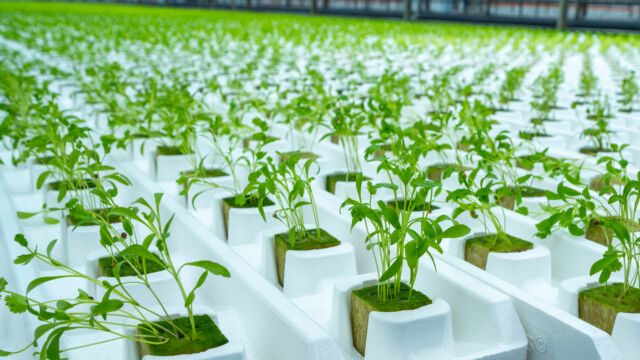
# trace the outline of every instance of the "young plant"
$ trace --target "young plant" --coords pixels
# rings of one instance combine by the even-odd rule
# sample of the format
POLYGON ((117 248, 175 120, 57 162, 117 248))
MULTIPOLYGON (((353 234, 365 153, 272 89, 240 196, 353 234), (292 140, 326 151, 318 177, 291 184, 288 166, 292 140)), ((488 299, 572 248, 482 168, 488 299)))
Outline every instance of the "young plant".
POLYGON ((325 137, 330 136, 332 140, 340 143, 344 153, 347 171, 345 175, 346 181, 350 178, 362 172, 358 137, 362 134, 362 130, 367 121, 364 112, 354 104, 347 101, 346 97, 340 97, 335 104, 334 114, 331 120, 330 131, 325 137))
POLYGON ((598 78, 593 72, 591 57, 586 55, 583 59, 583 67, 582 71, 580 75, 579 84, 579 92, 577 96, 585 98, 591 97, 594 93, 597 87, 598 78))
MULTIPOLYGON (((621 156, 619 151, 617 158, 606 156, 599 159, 599 163, 604 164, 607 171, 603 188, 597 196, 592 195, 588 186, 579 184, 578 179, 571 179, 573 186, 566 186, 561 182, 555 192, 547 192, 547 198, 554 201, 554 205, 546 207, 551 215, 537 224, 537 237, 546 238, 559 228, 566 228, 573 236, 582 236, 606 246, 601 259, 593 263, 589 271, 589 275, 598 275, 598 280, 603 286, 582 291, 579 296, 580 317, 611 334, 616 313, 621 312, 640 312, 640 274, 638 265, 640 264, 640 240, 637 235, 640 230, 638 208, 640 201, 640 172, 633 179, 627 175, 628 162, 621 156), (607 284, 612 274, 620 272, 622 276, 622 283, 607 284), (611 183, 611 179, 621 179, 620 183, 611 183), (614 316, 603 315, 613 312, 614 316)), ((621 146, 619 150, 623 150, 625 146, 621 146)))
POLYGON ((257 189, 258 196, 263 197, 269 194, 273 197, 278 209, 275 213, 275 217, 288 229, 288 241, 293 248, 297 240, 315 237, 319 240, 321 236, 321 231, 316 203, 311 186, 314 176, 311 172, 313 167, 316 163, 315 159, 301 160, 299 152, 295 152, 277 163, 272 157, 268 157, 265 164, 251 177, 256 180, 253 187, 257 189), (311 210, 315 229, 311 232, 306 229, 303 213, 303 208, 309 206, 311 210))
POLYGON ((551 113, 557 106, 557 96, 558 90, 563 80, 563 75, 561 69, 561 62, 555 65, 546 75, 538 77, 534 82, 532 91, 533 93, 533 99, 530 105, 536 116, 531 120, 546 121, 551 120, 551 113))
POLYGON ((255 128, 249 137, 245 137, 244 129, 235 124, 222 122, 221 118, 217 117, 214 125, 209 127, 207 137, 214 146, 217 160, 223 164, 224 170, 228 171, 231 181, 221 182, 219 177, 198 176, 198 174, 206 174, 203 158, 200 162, 194 173, 185 174, 177 181, 184 186, 183 192, 185 195, 194 184, 204 185, 204 189, 194 194, 191 205, 194 206, 196 199, 205 192, 215 189, 222 189, 231 193, 228 204, 233 207, 257 207, 261 209, 265 198, 258 196, 255 182, 244 183, 242 177, 245 172, 249 174, 256 174, 265 162, 267 154, 264 150, 265 146, 277 140, 273 137, 268 135, 269 125, 262 120, 255 118, 253 124, 255 128))
POLYGON ((605 117, 600 117, 594 121, 594 125, 586 128, 581 132, 581 137, 588 141, 588 145, 579 149, 580 152, 584 154, 594 156, 601 152, 609 152, 614 151, 614 144, 612 144, 610 135, 611 131, 609 128, 609 120, 605 117))
POLYGON ((633 112, 634 106, 638 101, 640 94, 640 89, 637 82, 635 72, 631 71, 623 80, 621 86, 621 97, 619 101, 623 108, 619 111, 628 112, 633 112))
MULTIPOLYGON (((285 268, 286 252, 290 250, 302 251, 307 250, 317 250, 336 246, 340 244, 338 240, 321 228, 317 207, 311 184, 314 179, 313 169, 317 169, 315 159, 302 160, 299 152, 294 152, 285 157, 278 153, 280 160, 277 164, 273 157, 268 157, 265 164, 254 174, 250 174, 250 179, 259 199, 264 200, 270 194, 276 207, 274 217, 286 227, 287 232, 274 235, 274 242, 278 280, 282 286, 285 281, 285 268), (305 219, 305 208, 310 208, 313 219, 314 228, 308 230, 305 219)), ((264 219, 265 215, 260 203, 259 209, 264 219)))
MULTIPOLYGON (((452 218, 455 219, 467 211, 473 219, 480 218, 484 228, 484 234, 467 240, 465 244, 465 260, 485 270, 489 252, 519 252, 531 249, 534 245, 527 241, 509 235, 505 229, 506 221, 497 215, 497 200, 509 195, 514 195, 510 185, 486 168, 480 166, 467 173, 459 173, 459 182, 462 187, 448 192, 446 200, 459 206, 453 210, 452 218)), ((502 210, 504 216, 504 208, 500 206, 502 210)))
POLYGON ((435 198, 441 191, 441 183, 429 180, 427 171, 420 168, 419 159, 431 149, 415 145, 409 148, 410 135, 415 133, 412 128, 403 131, 400 127, 388 123, 388 130, 384 133, 397 134, 390 140, 393 156, 376 157, 379 162, 378 171, 384 174, 388 181, 375 183, 367 181, 366 185, 367 195, 363 195, 363 187, 364 181, 361 175, 356 178, 357 199, 348 198, 341 206, 348 207, 352 217, 352 227, 363 222, 368 235, 365 240, 368 249, 372 251, 378 274, 378 298, 384 302, 398 300, 401 290, 403 263, 409 267, 409 299, 411 295, 418 271, 419 259, 426 255, 433 261, 431 250, 442 252, 439 243, 445 238, 455 238, 463 236, 469 232, 469 228, 460 224, 455 224, 444 230, 441 224, 451 219, 444 215, 434 219, 428 217, 434 207, 433 203, 435 198), (376 197, 382 188, 392 192, 392 199, 386 202, 376 197))
POLYGON ((521 87, 525 76, 529 70, 529 66, 518 66, 510 69, 506 72, 504 81, 503 81, 498 92, 498 101, 499 105, 503 108, 507 106, 509 102, 516 100, 516 96, 518 91, 521 87))
MULTIPOLYGON (((82 222, 100 226, 100 242, 112 259, 112 280, 103 281, 67 265, 52 255, 57 240, 50 242, 45 252, 31 245, 22 234, 16 235, 15 240, 26 252, 15 259, 15 264, 23 265, 36 261, 57 269, 60 275, 42 277, 31 280, 24 294, 8 289, 6 281, 0 277, 0 290, 10 311, 14 313, 30 313, 44 323, 35 330, 33 342, 18 351, 0 351, 0 355, 10 355, 25 351, 33 346, 39 346, 39 358, 44 359, 60 359, 62 354, 76 348, 60 349, 60 339, 66 333, 78 330, 93 330, 110 334, 109 342, 123 339, 136 342, 140 345, 161 349, 165 343, 169 345, 187 341, 195 346, 200 338, 209 336, 198 332, 197 325, 201 321, 199 316, 194 314, 193 307, 197 290, 204 284, 209 274, 230 277, 228 270, 220 264, 207 260, 191 262, 177 266, 174 262, 170 251, 169 234, 173 216, 164 223, 160 214, 160 204, 163 194, 155 194, 153 205, 141 197, 128 207, 111 207, 106 214, 85 209, 77 202, 72 201, 67 204, 68 211, 82 222), (166 271, 175 282, 183 301, 186 317, 173 318, 162 302, 162 295, 155 292, 148 276, 152 269, 166 271), (104 295, 97 299, 80 288, 75 298, 37 299, 32 291, 45 284, 58 280, 67 281, 71 279, 83 280, 103 290, 104 295), (142 304, 127 289, 133 284, 145 287, 153 296, 156 304, 142 304), (190 267, 203 270, 194 287, 189 291, 181 279, 182 271, 190 267), (149 235, 141 241, 136 239, 133 223, 147 228, 149 235), (120 217, 124 225, 125 232, 119 232, 109 220, 114 217, 120 217), (44 336, 44 343, 36 344, 44 336)), ((109 192, 99 192, 99 197, 108 203, 114 202, 109 192)), ((80 345, 84 347, 100 344, 105 341, 80 345)))

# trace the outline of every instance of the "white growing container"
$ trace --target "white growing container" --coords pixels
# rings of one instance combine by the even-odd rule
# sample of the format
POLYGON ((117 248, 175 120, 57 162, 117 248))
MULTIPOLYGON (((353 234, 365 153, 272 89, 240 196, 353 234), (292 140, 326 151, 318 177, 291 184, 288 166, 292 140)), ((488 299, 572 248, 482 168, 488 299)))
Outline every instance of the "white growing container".
MULTIPOLYGON (((292 297, 315 292, 321 282, 335 277, 356 275, 356 265, 354 248, 350 243, 337 238, 342 243, 337 246, 323 249, 303 251, 290 250, 286 251, 283 291, 286 296, 292 297)), ((262 249, 261 263, 263 267, 262 273, 265 278, 274 284, 278 284, 275 254, 274 235, 288 231, 284 226, 277 226, 267 230, 262 233, 261 243, 262 249)), ((307 224, 306 229, 313 229, 315 225, 307 224)))
MULTIPOLYGON (((448 359, 455 358, 451 308, 443 299, 434 299, 432 304, 413 310, 385 313, 375 311, 370 313, 367 332, 366 349, 364 356, 364 360, 406 359, 417 358, 429 358, 448 359)), ((348 277, 340 280, 335 283, 331 310, 330 331, 347 353, 353 348, 350 314, 350 297, 352 291, 367 286, 375 285, 376 279, 375 274, 364 274, 364 275, 348 277)))
POLYGON ((181 172, 193 169, 196 164, 196 159, 194 154, 176 155, 158 155, 156 149, 155 158, 155 167, 156 181, 160 182, 167 181, 174 181, 178 179, 181 172))
MULTIPOLYGON (((486 271, 479 269, 463 260, 457 253, 451 251, 450 262, 481 280, 508 294, 515 303, 528 335, 536 334, 541 339, 536 345, 533 357, 543 359, 560 354, 573 354, 585 359, 608 358, 634 359, 622 355, 623 348, 617 348, 615 344, 624 344, 625 354, 640 351, 638 342, 629 342, 620 330, 612 336, 577 318, 577 295, 579 290, 596 281, 594 277, 587 277, 591 264, 600 259, 606 248, 583 238, 574 237, 563 231, 559 231, 543 241, 534 237, 536 221, 510 211, 494 208, 499 213, 498 217, 507 224, 507 233, 534 243, 534 249, 541 248, 542 251, 529 251, 522 253, 522 264, 517 265, 517 272, 512 264, 505 268, 499 259, 491 274, 489 261, 494 261, 503 254, 490 254, 486 271), (572 338, 573 344, 563 343, 552 339, 559 326, 568 338, 572 338), (495 269, 503 269, 496 273, 495 269)), ((632 314, 630 320, 625 314, 622 327, 634 327, 636 314, 632 314)), ((509 256, 511 261, 518 261, 517 257, 509 256)), ((460 217, 461 222, 469 222, 465 217, 460 217)), ((614 274, 614 279, 620 275, 614 274)))

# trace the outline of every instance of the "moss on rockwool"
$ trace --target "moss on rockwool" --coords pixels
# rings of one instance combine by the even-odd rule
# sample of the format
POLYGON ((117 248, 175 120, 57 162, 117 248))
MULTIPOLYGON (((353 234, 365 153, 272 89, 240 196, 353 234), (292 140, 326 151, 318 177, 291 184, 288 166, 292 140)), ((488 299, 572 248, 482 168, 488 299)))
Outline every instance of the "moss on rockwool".
POLYGON ((500 197, 497 201, 499 205, 505 208, 513 210, 515 206, 515 202, 516 198, 515 193, 518 189, 522 198, 544 197, 546 192, 545 190, 529 186, 519 186, 518 188, 512 187, 511 190, 514 194, 500 197))
POLYGON ((383 312, 392 312, 412 310, 417 309, 432 304, 432 300, 427 296, 419 291, 410 289, 408 285, 401 283, 399 293, 396 297, 388 299, 385 302, 379 295, 377 285, 366 287, 352 291, 350 299, 351 307, 351 315, 350 313, 353 343, 355 348, 364 356, 366 349, 366 342, 369 316, 372 311, 383 312))
POLYGON ((552 137, 549 134, 541 132, 536 132, 520 131, 518 134, 519 138, 523 139, 524 140, 531 140, 535 138, 543 138, 552 137))
POLYGON ((158 146, 156 150, 158 156, 170 156, 183 155, 187 154, 180 147, 176 146, 158 146))
POLYGON ((590 188, 595 191, 600 192, 607 184, 610 185, 623 185, 623 181, 620 177, 616 176, 610 176, 606 178, 602 175, 599 175, 592 178, 590 182, 590 188))
POLYGON ((611 152, 613 151, 609 148, 602 148, 587 146, 583 147, 582 146, 579 150, 580 153, 591 156, 595 156, 602 152, 611 152))
POLYGON ((436 163, 427 167, 427 176, 430 180, 435 181, 441 181, 444 173, 448 169, 452 167, 454 172, 458 172, 463 171, 469 169, 457 163, 436 163))
MULTIPOLYGON (((355 182, 357 177, 358 173, 341 172, 337 172, 326 176, 326 190, 331 193, 335 193, 336 186, 337 182, 355 182)), ((367 177, 363 176, 363 180, 371 180, 367 177)))
MULTIPOLYGON (((605 246, 608 246, 611 241, 615 236, 613 230, 603 225, 602 221, 606 219, 616 220, 620 221, 620 217, 601 217, 591 219, 587 228, 585 237, 590 240, 605 246)), ((625 224, 629 231, 635 232, 640 231, 640 224, 636 222, 632 223, 630 222, 625 224)))
POLYGON ((278 274, 278 280, 282 286, 284 283, 284 277, 286 252, 290 250, 304 251, 324 249, 340 245, 340 241, 324 230, 311 229, 302 234, 296 234, 294 242, 292 245, 289 237, 289 233, 284 233, 276 234, 274 238, 275 246, 276 265, 278 274))
POLYGON ((165 270, 165 266, 163 266, 160 258, 154 254, 158 262, 147 260, 140 257, 136 257, 130 258, 128 262, 123 262, 125 258, 120 256, 112 257, 103 257, 98 260, 98 276, 109 277, 114 277, 114 269, 118 263, 122 262, 119 271, 119 277, 134 276, 138 274, 151 274, 165 270))
POLYGON ((303 160, 316 159, 320 158, 320 156, 312 152, 306 151, 292 151, 288 152, 280 153, 280 157, 281 161, 287 161, 292 155, 297 154, 299 155, 299 160, 303 160))
POLYGON ((516 158, 516 166, 523 169, 529 170, 533 169, 535 163, 542 163, 543 165, 559 161, 559 159, 550 156, 544 155, 535 155, 523 155, 516 158))
POLYGON ((191 338, 191 325, 188 317, 184 317, 173 319, 170 321, 158 321, 154 323, 160 326, 155 328, 160 335, 156 337, 152 331, 143 325, 138 325, 137 330, 140 335, 151 341, 162 342, 165 338, 167 341, 161 344, 157 344, 139 343, 139 347, 141 358, 146 355, 165 356, 170 356, 192 354, 203 352, 224 345, 229 341, 224 335, 209 315, 195 315, 194 318, 197 335, 195 338, 191 338), (178 337, 169 334, 165 329, 173 329, 172 324, 181 330, 178 337), (190 337, 184 336, 185 333, 190 337))
POLYGON ((202 171, 198 170, 193 170, 182 172, 181 175, 188 178, 210 178, 228 176, 229 174, 222 170, 217 168, 206 168, 202 171))
MULTIPOLYGON (((123 217, 115 214, 110 214, 110 209, 108 208, 95 210, 92 211, 102 218, 107 220, 111 224, 119 223, 123 221, 123 217)), ((95 221, 91 218, 84 219, 75 217, 73 214, 69 214, 66 219, 68 225, 77 226, 84 226, 99 225, 99 223, 95 221)))
POLYGON ((465 260, 470 263, 482 269, 486 269, 486 265, 489 253, 491 252, 502 253, 512 253, 521 252, 533 249, 533 243, 505 234, 489 234, 487 235, 481 235, 468 239, 465 243, 465 260))
MULTIPOLYGON (((246 198, 244 204, 237 204, 234 196, 230 197, 222 199, 223 213, 223 217, 225 229, 226 234, 228 235, 229 212, 231 208, 238 208, 242 209, 257 208, 259 203, 259 199, 255 197, 246 198)), ((269 206, 274 205, 273 201, 267 198, 264 198, 262 206, 269 206)))
POLYGON ((624 297, 621 296, 624 287, 622 283, 615 283, 584 290, 579 293, 579 317, 593 325, 609 333, 613 330, 615 319, 618 313, 640 313, 640 289, 632 287, 630 287, 624 297))
POLYGON ((53 191, 57 191, 61 189, 62 184, 66 184, 67 191, 72 189, 76 190, 81 189, 91 189, 96 187, 95 181, 91 179, 86 179, 84 180, 78 180, 70 181, 66 180, 58 181, 51 182, 47 184, 47 189, 53 191))
MULTIPOLYGON (((413 212, 421 212, 426 211, 430 213, 431 212, 440 208, 432 203, 423 202, 420 204, 414 204, 413 212)), ((387 206, 388 206, 394 209, 401 210, 407 208, 406 200, 402 199, 398 199, 398 201, 393 200, 387 201, 387 206)))

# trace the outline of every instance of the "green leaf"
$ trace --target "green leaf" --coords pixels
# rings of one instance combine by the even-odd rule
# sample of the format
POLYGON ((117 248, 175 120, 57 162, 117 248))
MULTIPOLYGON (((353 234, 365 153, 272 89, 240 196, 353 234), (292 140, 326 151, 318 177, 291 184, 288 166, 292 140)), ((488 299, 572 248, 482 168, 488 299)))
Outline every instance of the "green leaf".
POLYGON ((193 302, 195 299, 195 294, 196 290, 200 288, 205 282, 207 278, 208 274, 206 271, 202 273, 193 289, 191 291, 188 295, 185 301, 185 307, 189 307, 193 302))
POLYGON ((143 241, 142 247, 146 249, 148 249, 150 246, 155 237, 155 234, 152 233, 145 237, 145 238, 143 241))
POLYGON ((568 230, 570 233, 571 234, 575 236, 581 236, 585 234, 585 232, 575 224, 572 223, 568 225, 568 230))
POLYGON ((28 247, 28 242, 23 234, 16 234, 13 240, 23 247, 28 247))
POLYGON ((138 217, 137 212, 129 208, 121 207, 114 207, 109 210, 109 214, 119 216, 130 219, 138 219, 138 217))
POLYGON ((48 176, 53 172, 50 171, 43 171, 38 177, 36 183, 36 187, 37 189, 41 189, 48 176))
POLYGON ((28 293, 39 286, 50 281, 51 281, 64 278, 71 278, 76 276, 74 275, 61 275, 59 276, 52 276, 37 278, 30 282, 28 286, 27 285, 26 293, 28 293))
POLYGON ((203 260, 201 261, 192 262, 183 264, 181 267, 182 268, 186 266, 192 266, 201 268, 215 275, 226 277, 230 277, 230 274, 227 268, 215 262, 207 260, 203 260))
POLYGON ((398 189, 398 186, 394 184, 390 183, 378 183, 374 185, 376 189, 386 188, 391 190, 394 191, 398 189))
POLYGON ((630 234, 628 228, 621 223, 616 221, 610 221, 610 226, 615 233, 617 238, 621 241, 624 242, 629 242, 630 238, 630 234))
POLYGON ((58 191, 57 201, 60 202, 64 199, 67 193, 67 183, 65 182, 61 182, 59 186, 58 191))
POLYGON ((612 272, 618 271, 622 268, 622 264, 619 260, 615 249, 610 248, 603 254, 603 258, 595 262, 592 266, 590 270, 590 275, 594 275, 601 272, 600 281, 602 283, 607 281, 609 277, 612 272))
POLYGON ((161 202, 162 199, 164 195, 164 193, 154 193, 154 200, 157 207, 161 202))
MULTIPOLYGON (((49 337, 47 340, 47 345, 46 358, 50 360, 60 360, 60 347, 59 345, 60 339, 64 332, 64 329, 56 329, 49 337)), ((41 354, 41 359, 43 358, 42 355, 45 354, 41 354)))
POLYGON ((45 223, 50 225, 57 224, 61 221, 60 220, 52 217, 46 216, 45 215, 43 219, 45 223))
POLYGON ((18 219, 29 219, 39 214, 37 212, 33 212, 17 211, 16 214, 18 215, 18 219))
POLYGON ((119 253, 118 255, 122 257, 128 258, 137 257, 157 263, 162 265, 162 262, 147 249, 142 246, 137 244, 134 244, 129 246, 119 253))
POLYGON ((47 255, 47 256, 51 257, 51 253, 53 250, 57 242, 57 240, 52 240, 48 245, 46 249, 47 255))
POLYGON ((379 279, 379 282, 385 282, 392 278, 395 275, 402 269, 403 258, 401 257, 397 257, 394 261, 389 267, 381 276, 379 279))
POLYGON ((34 333, 34 342, 36 341, 52 329, 53 329, 60 324, 57 323, 49 323, 38 326, 35 330, 34 333))
POLYGON ((470 230, 471 229, 467 226, 462 224, 456 224, 442 232, 441 237, 442 238, 458 238, 466 235, 469 234, 470 230))
POLYGON ((24 254, 20 255, 14 260, 14 264, 19 265, 25 265, 29 263, 35 258, 36 254, 34 253, 27 253, 29 254, 24 254))
POLYGON ((557 190, 558 194, 572 197, 579 196, 580 192, 569 187, 564 186, 564 182, 563 184, 562 182, 558 184, 557 190))
POLYGON ((385 220, 386 220, 396 229, 402 228, 401 227, 401 225, 399 221, 398 212, 388 206, 383 202, 379 200, 378 205, 379 207, 385 220))
POLYGON ((29 307, 28 303, 28 299, 24 296, 17 294, 12 294, 5 297, 5 301, 6 305, 12 313, 18 314, 23 313, 27 311, 29 307))
POLYGON ((103 315, 103 318, 106 318, 106 314, 117 311, 125 305, 121 300, 115 299, 107 299, 96 305, 91 308, 91 314, 95 316, 98 315, 103 315))
POLYGON ((73 307, 73 305, 67 301, 63 300, 58 300, 56 303, 56 308, 61 311, 65 311, 73 307))

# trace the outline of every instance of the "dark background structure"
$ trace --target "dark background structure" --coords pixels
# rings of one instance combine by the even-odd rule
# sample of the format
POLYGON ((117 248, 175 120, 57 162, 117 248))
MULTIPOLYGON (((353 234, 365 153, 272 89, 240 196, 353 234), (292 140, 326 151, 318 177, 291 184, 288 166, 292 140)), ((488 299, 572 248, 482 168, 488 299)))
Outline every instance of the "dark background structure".
POLYGON ((482 23, 505 24, 568 28, 625 30, 640 31, 640 0, 117 0, 114 2, 166 6, 216 8, 261 11, 274 11, 334 15, 397 18, 423 20, 438 20, 482 23))

